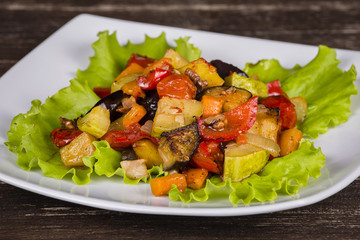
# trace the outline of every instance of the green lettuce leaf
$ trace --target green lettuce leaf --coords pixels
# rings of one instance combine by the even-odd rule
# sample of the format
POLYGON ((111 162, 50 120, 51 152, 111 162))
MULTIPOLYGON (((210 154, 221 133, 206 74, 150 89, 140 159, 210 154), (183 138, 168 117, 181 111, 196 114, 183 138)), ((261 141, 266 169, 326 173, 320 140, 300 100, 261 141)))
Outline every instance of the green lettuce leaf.
POLYGON ((301 143, 298 150, 282 158, 275 158, 266 165, 261 173, 252 175, 241 182, 231 183, 230 181, 222 182, 220 177, 216 176, 207 181, 206 186, 202 189, 198 190, 194 190, 187 188, 183 194, 175 187, 170 190, 169 195, 170 199, 175 200, 180 200, 187 203, 193 200, 198 201, 204 201, 212 199, 228 197, 232 204, 236 205, 240 202, 247 204, 254 201, 261 201, 259 202, 271 201, 277 198, 278 193, 290 195, 296 194, 301 186, 305 186, 307 184, 309 177, 318 178, 321 174, 320 170, 325 164, 325 158, 320 148, 316 149, 311 141, 307 140, 301 143))
POLYGON ((255 64, 246 64, 245 71, 249 76, 256 74, 263 82, 268 82, 279 79, 283 89, 290 97, 301 96, 305 98, 308 104, 308 109, 306 119, 298 128, 303 131, 304 136, 315 138, 327 131, 328 127, 334 127, 348 120, 351 105, 350 96, 358 93, 354 83, 356 79, 356 71, 354 65, 347 71, 343 72, 338 66, 340 62, 336 57, 335 49, 331 49, 325 46, 319 46, 319 50, 317 56, 309 63, 305 67, 296 66, 291 69, 286 69, 281 66, 277 60, 262 60, 255 64))
MULTIPOLYGON (((169 46, 166 40, 164 33, 156 38, 145 37, 144 43, 140 44, 133 44, 129 42, 124 46, 120 46, 117 40, 115 33, 110 34, 106 31, 98 34, 99 39, 92 45, 94 52, 94 56, 90 58, 90 62, 89 66, 86 70, 77 72, 77 78, 72 80, 69 87, 64 88, 41 104, 40 100, 33 100, 31 109, 27 113, 17 115, 12 121, 8 135, 8 142, 5 143, 11 151, 18 155, 17 164, 25 170, 40 167, 45 175, 57 179, 61 179, 68 175, 72 177, 73 181, 77 184, 85 184, 89 182, 91 173, 95 170, 95 174, 110 176, 116 175, 124 176, 124 171, 116 166, 119 157, 115 158, 116 154, 102 145, 103 143, 95 144, 97 149, 94 157, 85 160, 87 167, 79 168, 70 168, 65 166, 60 159, 59 149, 54 146, 50 137, 50 134, 53 129, 60 127, 59 117, 63 117, 69 119, 74 119, 88 111, 100 98, 91 90, 96 86, 110 86, 115 77, 123 70, 132 53, 137 53, 154 58, 161 58, 169 46), (105 156, 111 156, 108 161, 105 156)), ((189 53, 186 57, 200 58, 200 51, 192 45, 187 43, 188 38, 182 38, 176 41, 180 44, 174 48, 185 53, 189 53)), ((161 168, 156 167, 151 170, 151 174, 163 174, 161 168)), ((138 182, 125 178, 125 182, 134 184, 138 182)))

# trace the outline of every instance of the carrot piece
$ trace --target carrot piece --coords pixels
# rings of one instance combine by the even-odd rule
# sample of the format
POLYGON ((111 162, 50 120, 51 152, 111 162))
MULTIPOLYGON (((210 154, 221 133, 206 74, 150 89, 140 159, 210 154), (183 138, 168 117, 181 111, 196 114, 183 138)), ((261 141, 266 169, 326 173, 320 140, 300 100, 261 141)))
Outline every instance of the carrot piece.
POLYGON ((218 98, 213 96, 205 95, 204 94, 201 101, 203 105, 203 117, 207 117, 219 114, 221 113, 222 107, 224 103, 224 99, 218 98))
POLYGON ((248 143, 247 142, 247 138, 245 134, 239 134, 236 139, 236 143, 239 145, 248 143))
POLYGON ((115 80, 124 76, 131 73, 138 73, 143 72, 144 68, 143 67, 136 63, 132 63, 127 67, 119 74, 115 80))
POLYGON ((193 189, 197 190, 202 188, 203 187, 204 187, 206 179, 208 175, 208 171, 206 169, 198 168, 193 168, 189 169, 186 175, 187 186, 193 189))
POLYGON ((177 174, 173 174, 162 177, 150 179, 150 184, 151 190, 154 196, 161 196, 165 195, 171 190, 172 186, 172 185, 176 185, 179 191, 184 192, 187 185, 186 179, 184 175, 179 173, 177 174))
POLYGON ((121 89, 125 94, 131 95, 135 97, 135 98, 140 97, 144 98, 146 96, 144 91, 138 85, 136 80, 129 82, 123 85, 121 89))
POLYGON ((302 132, 299 130, 295 128, 291 128, 281 132, 279 140, 280 149, 280 156, 284 156, 289 154, 297 149, 302 138, 302 132))
POLYGON ((144 117, 146 113, 146 109, 142 106, 138 104, 135 104, 130 110, 130 111, 126 113, 123 119, 123 125, 126 129, 131 125, 135 123, 137 123, 144 117))
MULTIPOLYGON (((169 58, 163 58, 157 61, 145 68, 143 72, 145 75, 149 73, 150 71, 155 70, 158 68, 164 68, 166 66, 170 68, 172 68, 172 60, 169 58)), ((167 70, 169 69, 164 69, 167 70)))

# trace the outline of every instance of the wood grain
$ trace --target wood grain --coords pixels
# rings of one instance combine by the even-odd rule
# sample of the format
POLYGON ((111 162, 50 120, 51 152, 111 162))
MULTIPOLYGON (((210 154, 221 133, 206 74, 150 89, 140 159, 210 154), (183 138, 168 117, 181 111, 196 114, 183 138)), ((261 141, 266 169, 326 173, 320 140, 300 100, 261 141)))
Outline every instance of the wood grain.
MULTIPOLYGON (((237 1, 225 0, 193 1, 189 0, 177 1, 164 0, 146 1, 105 1, 95 0, 85 1, 65 0, 61 1, 29 0, 1 0, 0 5, 0 76, 30 51, 68 21, 80 13, 88 13, 128 20, 254 37, 315 45, 324 44, 331 47, 360 50, 360 5, 358 0, 337 1, 253 0, 237 1)), ((22 190, 0 181, 0 239, 102 239, 106 238, 133 239, 157 239, 161 238, 178 239, 312 239, 359 239, 360 231, 360 209, 358 201, 360 197, 360 178, 334 196, 310 206, 275 213, 251 216, 220 218, 205 218, 145 215, 115 212, 87 207, 53 199, 22 190)))

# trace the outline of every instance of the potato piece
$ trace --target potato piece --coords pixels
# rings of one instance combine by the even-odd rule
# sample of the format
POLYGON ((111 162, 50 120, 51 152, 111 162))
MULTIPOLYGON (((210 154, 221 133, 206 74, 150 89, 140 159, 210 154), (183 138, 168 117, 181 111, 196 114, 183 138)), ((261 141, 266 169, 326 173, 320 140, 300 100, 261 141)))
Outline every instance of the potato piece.
POLYGON ((120 163, 121 167, 125 170, 126 176, 131 179, 140 179, 145 176, 148 177, 149 177, 149 175, 147 171, 146 162, 146 160, 144 159, 137 159, 139 160, 135 160, 121 161, 120 163))
POLYGON ((181 68, 182 67, 188 64, 188 61, 179 54, 179 53, 172 49, 167 49, 165 53, 164 58, 170 58, 172 60, 172 64, 175 69, 181 68))
POLYGON ((98 138, 100 138, 107 132, 110 125, 110 111, 101 106, 96 106, 88 113, 82 118, 79 118, 77 122, 78 127, 81 131, 86 132, 98 138))
POLYGON ((224 80, 218 75, 217 70, 216 68, 209 63, 204 59, 200 58, 190 63, 179 69, 179 71, 183 74, 185 74, 186 69, 188 68, 196 72, 199 77, 203 80, 207 82, 209 84, 205 87, 208 88, 218 86, 222 86, 224 82, 224 80))
POLYGON ((275 142, 277 142, 278 137, 280 129, 279 112, 277 109, 271 109, 267 108, 263 105, 259 104, 258 107, 258 111, 255 123, 254 124, 248 131, 248 133, 256 134, 261 136, 272 140, 275 142))
POLYGON ((91 143, 96 140, 96 138, 89 134, 85 132, 83 132, 70 143, 67 145, 61 148, 60 151, 61 159, 66 166, 73 167, 79 167, 84 166, 84 164, 82 160, 82 158, 86 156, 90 156, 94 153, 95 149, 95 146, 91 143))
POLYGON ((158 148, 154 143, 147 139, 143 139, 138 141, 133 144, 133 149, 138 157, 146 160, 146 164, 147 168, 151 168, 154 166, 159 166, 162 164, 162 160, 160 154, 159 156, 158 148))

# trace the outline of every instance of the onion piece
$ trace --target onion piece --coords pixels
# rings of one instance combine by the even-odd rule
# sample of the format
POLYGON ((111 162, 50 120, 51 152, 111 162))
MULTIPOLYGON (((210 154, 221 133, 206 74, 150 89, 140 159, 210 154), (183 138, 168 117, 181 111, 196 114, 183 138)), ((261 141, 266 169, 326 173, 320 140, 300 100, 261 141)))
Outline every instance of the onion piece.
POLYGON ((307 111, 307 104, 306 100, 302 97, 301 96, 297 96, 297 97, 290 98, 290 101, 295 105, 295 109, 297 117, 297 125, 300 125, 305 119, 305 118, 307 111))
POLYGON ((270 139, 266 138, 263 137, 256 134, 248 133, 245 134, 247 142, 248 143, 263 149, 267 151, 274 157, 278 157, 280 152, 280 148, 278 144, 274 141, 270 139))
POLYGON ((153 121, 151 120, 149 120, 145 122, 145 124, 140 127, 140 130, 145 133, 149 135, 151 135, 153 125, 153 121))

